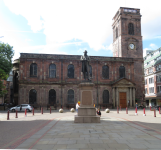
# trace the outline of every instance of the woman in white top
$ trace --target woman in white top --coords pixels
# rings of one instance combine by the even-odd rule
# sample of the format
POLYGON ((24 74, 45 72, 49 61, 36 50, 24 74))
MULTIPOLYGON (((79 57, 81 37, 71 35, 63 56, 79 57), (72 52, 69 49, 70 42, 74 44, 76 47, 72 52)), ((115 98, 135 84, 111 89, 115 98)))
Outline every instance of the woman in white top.
POLYGON ((80 107, 78 103, 78 101, 76 105, 76 111, 78 115, 78 107, 80 107))

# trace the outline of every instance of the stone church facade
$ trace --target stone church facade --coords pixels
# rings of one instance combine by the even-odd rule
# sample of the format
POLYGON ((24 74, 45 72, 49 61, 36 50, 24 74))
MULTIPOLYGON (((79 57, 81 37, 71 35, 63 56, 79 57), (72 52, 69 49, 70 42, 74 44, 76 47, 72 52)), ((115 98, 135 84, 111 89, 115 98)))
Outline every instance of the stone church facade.
MULTIPOLYGON (((128 106, 134 107, 136 100, 143 102, 144 98, 144 87, 143 64, 142 38, 141 33, 141 17, 139 9, 130 8, 126 8, 120 7, 113 19, 113 57, 102 56, 90 56, 90 66, 89 73, 90 71, 91 82, 94 83, 93 100, 96 105, 116 108, 118 105, 124 108, 128 106)), ((14 78, 13 76, 14 97, 15 103, 19 104, 26 103, 41 105, 45 106, 48 105, 55 105, 64 107, 71 106, 75 106, 76 102, 80 100, 80 96, 79 85, 83 80, 83 76, 81 71, 82 65, 80 59, 81 55, 67 55, 45 54, 21 53, 20 56, 19 61, 15 61, 13 70, 14 78)))

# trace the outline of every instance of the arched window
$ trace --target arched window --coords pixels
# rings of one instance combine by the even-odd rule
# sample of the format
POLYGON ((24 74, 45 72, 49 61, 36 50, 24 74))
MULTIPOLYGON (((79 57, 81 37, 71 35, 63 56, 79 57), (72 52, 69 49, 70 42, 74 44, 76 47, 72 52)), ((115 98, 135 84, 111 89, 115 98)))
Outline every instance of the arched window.
POLYGON ((30 66, 30 77, 37 77, 37 64, 36 63, 32 63, 30 66))
POLYGON ((67 99, 68 103, 74 103, 74 91, 73 90, 69 90, 68 93, 68 101, 67 99))
POLYGON ((37 95, 37 91, 35 89, 31 89, 29 93, 29 104, 35 104, 36 103, 37 95))
POLYGON ((118 28, 116 28, 116 39, 118 36, 118 28))
POLYGON ((108 90, 104 90, 103 93, 103 103, 105 104, 109 104, 109 91, 108 90))
POLYGON ((120 78, 125 77, 125 67, 124 66, 120 66, 119 70, 120 78))
POLYGON ((108 79, 109 79, 109 67, 105 65, 102 67, 102 74, 103 78, 108 79))
POLYGON ((89 65, 89 76, 92 77, 92 67, 93 66, 89 65))
POLYGON ((49 92, 49 104, 52 105, 56 104, 56 91, 53 89, 52 88, 49 92))
POLYGON ((70 78, 74 78, 74 65, 70 64, 69 66, 68 64, 68 77, 70 78))
POLYGON ((49 77, 52 78, 56 78, 56 65, 55 64, 51 64, 49 67, 49 77))
POLYGON ((130 35, 134 35, 134 25, 131 23, 129 23, 128 26, 128 34, 130 35))

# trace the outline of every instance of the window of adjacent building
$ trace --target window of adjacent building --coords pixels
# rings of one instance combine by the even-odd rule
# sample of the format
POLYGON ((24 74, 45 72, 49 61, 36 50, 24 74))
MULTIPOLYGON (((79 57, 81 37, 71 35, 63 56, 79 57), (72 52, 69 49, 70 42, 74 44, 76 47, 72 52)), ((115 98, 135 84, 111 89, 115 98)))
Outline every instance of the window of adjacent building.
POLYGON ((147 94, 147 88, 145 88, 145 94, 147 94))
POLYGON ((152 73, 153 73, 153 68, 151 68, 153 67, 149 68, 149 74, 152 73))
POLYGON ((52 105, 56 104, 56 91, 53 89, 52 88, 49 92, 49 104, 52 105))
POLYGON ((147 79, 145 79, 145 85, 147 85, 147 79))
POLYGON ((155 83, 154 82, 154 78, 152 77, 153 78, 149 78, 149 84, 155 83))
POLYGON ((161 86, 157 86, 157 93, 161 92, 161 86))
POLYGON ((154 87, 150 87, 149 89, 149 93, 154 93, 154 87))
POLYGON ((89 74, 91 78, 92 76, 92 67, 93 66, 89 65, 89 74))
POLYGON ((130 35, 134 35, 134 27, 133 23, 129 23, 128 26, 128 34, 130 35))
POLYGON ((109 67, 106 65, 105 64, 102 68, 102 75, 104 79, 109 79, 109 67))
POLYGON ((125 67, 124 66, 120 66, 119 71, 120 78, 125 77, 125 67))
POLYGON ((56 78, 56 65, 55 64, 51 64, 49 67, 49 77, 52 78, 56 78))
POLYGON ((37 64, 36 63, 32 63, 30 66, 30 77, 37 77, 37 64))
POLYGON ((104 90, 103 93, 103 102, 104 104, 108 104, 109 102, 109 91, 108 90, 104 90))
POLYGON ((31 89, 29 93, 29 104, 35 104, 37 99, 37 91, 35 89, 31 89))
POLYGON ((68 64, 68 77, 70 78, 74 78, 74 65, 70 64, 69 66, 68 64))
POLYGON ((68 100, 67 98, 68 103, 74 103, 74 91, 73 90, 69 90, 68 93, 68 100))

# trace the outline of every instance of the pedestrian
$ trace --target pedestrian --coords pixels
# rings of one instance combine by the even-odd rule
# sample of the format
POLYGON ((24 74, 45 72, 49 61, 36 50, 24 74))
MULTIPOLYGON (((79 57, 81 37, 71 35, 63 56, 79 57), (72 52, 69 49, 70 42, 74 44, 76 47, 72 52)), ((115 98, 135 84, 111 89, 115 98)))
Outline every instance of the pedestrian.
POLYGON ((20 112, 22 109, 22 105, 20 105, 20 112))
POLYGON ((98 108, 96 112, 97 115, 101 117, 101 115, 100 108, 98 108))
POLYGON ((80 101, 78 101, 76 105, 76 110, 78 116, 78 109, 80 106, 80 101))
POLYGON ((138 104, 136 102, 136 109, 138 109, 138 104))

